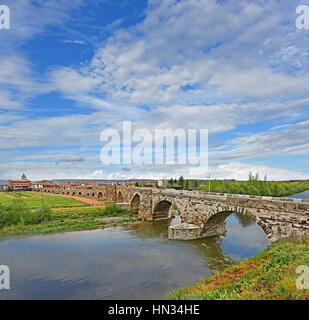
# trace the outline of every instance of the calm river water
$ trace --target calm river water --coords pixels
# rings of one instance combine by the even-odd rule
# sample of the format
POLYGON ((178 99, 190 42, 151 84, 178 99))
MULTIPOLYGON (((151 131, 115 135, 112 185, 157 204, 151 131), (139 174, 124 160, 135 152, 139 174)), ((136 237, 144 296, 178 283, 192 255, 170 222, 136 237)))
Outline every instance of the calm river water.
POLYGON ((168 222, 157 222, 98 230, 51 235, 16 238, 0 241, 0 265, 9 265, 11 276, 11 290, 0 290, 0 299, 161 299, 166 298, 169 292, 177 288, 193 284, 201 278, 206 277, 227 267, 241 260, 252 256, 265 248, 270 243, 261 228, 247 217, 233 214, 227 218, 227 231, 225 235, 192 241, 172 241, 167 239, 168 222))
POLYGON ((308 200, 309 198, 309 190, 299 193, 289 196, 285 196, 284 198, 291 198, 304 199, 308 200))

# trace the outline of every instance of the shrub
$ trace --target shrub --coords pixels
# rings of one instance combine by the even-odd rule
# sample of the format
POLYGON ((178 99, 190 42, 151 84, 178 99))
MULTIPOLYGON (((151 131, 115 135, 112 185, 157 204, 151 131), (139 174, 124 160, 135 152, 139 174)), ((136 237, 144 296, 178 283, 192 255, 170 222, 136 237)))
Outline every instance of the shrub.
POLYGON ((37 224, 51 220, 52 213, 49 207, 44 206, 40 208, 35 211, 31 211, 26 205, 24 201, 20 199, 14 199, 11 203, 5 204, 0 205, 0 228, 13 225, 24 224, 28 225, 31 224, 37 224))
POLYGON ((52 212, 51 208, 46 206, 41 206, 43 207, 38 208, 35 212, 36 223, 48 222, 49 221, 52 219, 52 212))
POLYGON ((115 203, 111 204, 109 204, 104 207, 100 212, 103 215, 120 215, 128 213, 128 211, 124 208, 120 206, 115 203))

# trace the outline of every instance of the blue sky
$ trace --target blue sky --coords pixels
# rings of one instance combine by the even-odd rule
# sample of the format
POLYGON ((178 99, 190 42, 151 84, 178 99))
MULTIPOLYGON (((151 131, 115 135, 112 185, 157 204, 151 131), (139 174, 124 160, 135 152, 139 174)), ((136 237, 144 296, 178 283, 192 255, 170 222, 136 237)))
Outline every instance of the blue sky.
POLYGON ((309 6, 309 0, 296 1, 232 0, 221 1, 209 0, 117 0, 70 1, 50 0, 1 0, 0 4, 10 6, 11 30, 0 30, 0 146, 1 150, 0 179, 17 178, 24 172, 30 179, 73 178, 95 179, 152 178, 190 176, 187 166, 137 165, 103 165, 100 161, 100 132, 107 128, 120 128, 122 121, 132 121, 133 128, 146 128, 152 131, 158 128, 209 129, 209 168, 200 166, 196 171, 199 178, 206 178, 210 172, 213 177, 246 179, 250 170, 263 176, 266 172, 269 179, 309 179, 309 30, 296 29, 296 7, 301 4, 309 6))

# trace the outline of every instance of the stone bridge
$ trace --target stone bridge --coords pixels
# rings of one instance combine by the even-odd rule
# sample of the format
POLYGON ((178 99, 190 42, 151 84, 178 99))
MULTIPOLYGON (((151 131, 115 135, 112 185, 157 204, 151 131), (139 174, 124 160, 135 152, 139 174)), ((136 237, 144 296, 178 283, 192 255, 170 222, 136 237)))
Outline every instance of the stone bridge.
POLYGON ((223 194, 191 192, 189 191, 178 191, 171 189, 162 189, 131 187, 110 185, 91 189, 71 188, 45 188, 37 191, 70 196, 77 196, 91 198, 100 200, 106 203, 119 203, 128 207, 137 213, 143 219, 149 220, 166 219, 178 215, 181 219, 181 223, 170 227, 168 232, 170 239, 195 239, 225 233, 225 221, 228 215, 234 212, 249 216, 252 219, 263 229, 268 238, 272 241, 282 237, 299 236, 303 236, 309 234, 309 200, 290 199, 269 197, 223 194))

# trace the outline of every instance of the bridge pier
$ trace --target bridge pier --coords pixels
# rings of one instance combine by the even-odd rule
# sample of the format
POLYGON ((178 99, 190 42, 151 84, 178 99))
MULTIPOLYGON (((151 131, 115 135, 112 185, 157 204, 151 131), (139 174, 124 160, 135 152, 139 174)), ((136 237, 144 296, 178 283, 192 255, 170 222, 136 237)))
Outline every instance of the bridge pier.
POLYGON ((214 236, 223 235, 226 231, 226 221, 218 223, 209 224, 202 228, 194 224, 187 223, 183 223, 175 225, 170 226, 168 229, 168 239, 173 240, 194 240, 214 236))

